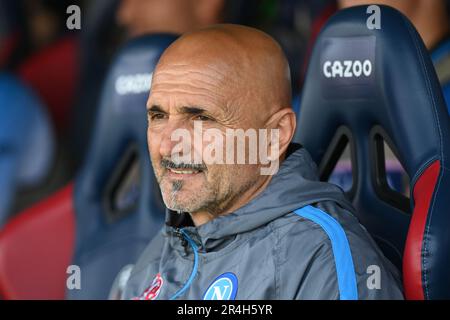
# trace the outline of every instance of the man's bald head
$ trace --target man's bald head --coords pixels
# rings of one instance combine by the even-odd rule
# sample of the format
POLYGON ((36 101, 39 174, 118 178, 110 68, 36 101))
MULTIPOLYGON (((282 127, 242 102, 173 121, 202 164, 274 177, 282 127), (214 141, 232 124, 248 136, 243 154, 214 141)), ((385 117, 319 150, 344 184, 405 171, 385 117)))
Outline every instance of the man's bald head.
POLYGON ((261 167, 277 167, 293 136, 295 129, 295 116, 292 110, 289 67, 281 48, 272 38, 260 31, 248 27, 233 25, 217 25, 185 34, 172 44, 162 55, 154 72, 148 106, 148 143, 154 169, 166 206, 173 210, 190 212, 197 226, 218 215, 233 211, 249 201, 269 183, 270 177, 261 175, 261 167), (188 132, 189 147, 183 144, 182 151, 183 156, 201 155, 201 164, 176 160, 179 148, 180 131, 188 132), (229 136, 243 131, 258 134, 257 141, 252 141, 248 135, 242 148, 228 143, 229 136), (235 155, 241 151, 249 160, 251 154, 259 156, 259 162, 228 162, 206 161, 211 158, 236 159, 235 155), (202 136, 200 146, 194 142, 199 122, 204 130, 215 134, 202 136), (272 135, 274 131, 280 134, 276 139, 272 135), (254 146, 258 147, 257 153, 251 150, 254 146))
MULTIPOLYGON (((259 30, 244 26, 227 24, 213 26, 184 34, 165 51, 160 60, 154 74, 155 85, 158 83, 158 73, 172 70, 186 66, 193 70, 204 70, 215 77, 215 81, 220 87, 218 93, 234 97, 236 101, 228 101, 229 107, 240 108, 239 113, 250 112, 255 116, 269 116, 280 109, 291 105, 291 87, 289 66, 286 58, 280 46, 270 36, 259 30)), ((263 121, 267 119, 258 119, 263 121)))

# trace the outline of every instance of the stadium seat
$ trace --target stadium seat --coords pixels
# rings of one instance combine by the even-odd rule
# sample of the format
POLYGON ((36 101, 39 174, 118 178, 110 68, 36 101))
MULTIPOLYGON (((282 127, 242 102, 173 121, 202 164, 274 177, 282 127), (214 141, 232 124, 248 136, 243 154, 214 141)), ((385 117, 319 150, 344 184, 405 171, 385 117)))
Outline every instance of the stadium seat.
POLYGON ((93 137, 87 157, 74 183, 57 194, 18 216, 0 234, 0 292, 7 298, 20 299, 25 298, 60 299, 65 297, 71 299, 106 299, 115 277, 124 266, 134 262, 164 221, 164 206, 152 170, 148 154, 146 135, 147 120, 146 107, 152 72, 161 53, 176 37, 171 35, 152 35, 134 39, 124 46, 115 59, 105 82, 93 137), (43 244, 48 238, 52 239, 54 250, 62 253, 60 258, 46 261, 52 268, 32 268, 37 256, 47 257, 49 253, 43 244), (68 276, 66 272, 68 265, 77 265, 80 269, 81 288, 68 289, 65 282, 68 276), (25 247, 23 254, 14 253, 14 248, 25 247), (37 285, 41 291, 37 295, 32 294, 37 285), (29 280, 24 284, 23 277, 29 280))
POLYGON ((7 299, 64 299, 67 278, 66 269, 72 258, 74 242, 74 234, 73 185, 72 183, 55 194, 23 212, 8 223, 6 228, 0 232, 0 298, 7 299))
POLYGON ((417 32, 409 21, 400 13, 392 8, 381 6, 381 29, 369 28, 367 6, 361 6, 340 11, 330 19, 319 35, 312 54, 302 95, 300 116, 295 140, 302 143, 311 153, 319 168, 319 174, 322 181, 328 179, 346 145, 351 148, 352 185, 348 194, 357 210, 358 218, 376 240, 387 257, 403 271, 405 295, 409 299, 450 299, 450 256, 448 231, 450 223, 450 178, 449 174, 450 138, 450 123, 441 89, 429 55, 417 32), (392 150, 410 178, 410 199, 390 188, 386 176, 385 142, 392 150))
POLYGON ((55 152, 55 139, 49 118, 44 107, 32 91, 12 75, 6 74, 0 74, 0 99, 1 103, 0 110, 0 230, 12 214, 14 205, 20 190, 35 188, 45 183, 53 164, 55 152))
POLYGON ((69 117, 74 100, 75 90, 78 79, 78 68, 79 64, 78 51, 78 39, 74 36, 66 36, 28 58, 19 66, 17 73, 21 79, 32 87, 46 104, 51 115, 54 124, 59 133, 67 129, 69 117), (58 90, 55 90, 55 83, 58 83, 58 90))

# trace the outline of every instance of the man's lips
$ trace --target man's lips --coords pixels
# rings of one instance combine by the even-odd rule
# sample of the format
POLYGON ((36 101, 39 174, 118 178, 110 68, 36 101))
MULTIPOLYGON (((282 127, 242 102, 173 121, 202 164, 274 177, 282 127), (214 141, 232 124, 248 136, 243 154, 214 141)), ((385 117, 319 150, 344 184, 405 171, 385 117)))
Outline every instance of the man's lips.
POLYGON ((180 169, 166 168, 167 176, 170 177, 179 179, 196 177, 197 176, 201 173, 203 172, 203 170, 189 169, 180 169))

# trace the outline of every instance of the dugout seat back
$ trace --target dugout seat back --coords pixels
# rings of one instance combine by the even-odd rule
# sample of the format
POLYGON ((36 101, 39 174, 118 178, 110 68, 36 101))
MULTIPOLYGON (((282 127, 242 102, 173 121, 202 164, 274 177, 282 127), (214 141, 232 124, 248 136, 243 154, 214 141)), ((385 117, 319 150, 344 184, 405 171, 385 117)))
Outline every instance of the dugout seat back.
POLYGON ((149 158, 147 143, 147 123, 146 106, 154 67, 162 53, 176 37, 169 35, 152 35, 138 38, 131 41, 120 51, 107 76, 102 95, 91 147, 82 170, 75 183, 76 241, 73 264, 79 266, 82 274, 81 281, 81 290, 68 290, 68 297, 74 299, 106 299, 115 277, 124 266, 135 262, 146 245, 161 227, 165 217, 165 210, 149 158))
POLYGON ((79 59, 78 55, 79 49, 79 44, 77 36, 73 35, 67 35, 58 40, 54 43, 35 53, 20 63, 17 72, 22 80, 33 88, 45 103, 49 111, 55 127, 60 134, 64 134, 67 129, 69 118, 74 101, 76 85, 78 81, 79 59))
POLYGON ((386 6, 359 6, 340 11, 331 18, 321 32, 315 45, 309 65, 302 96, 298 127, 295 139, 307 148, 318 165, 321 180, 327 180, 347 143, 351 150, 353 182, 348 194, 356 209, 359 220, 368 229, 387 257, 403 271, 405 294, 408 299, 429 299, 450 298, 450 240, 448 236, 450 227, 450 123, 440 86, 430 57, 420 37, 409 20, 396 10, 386 6), (410 199, 390 188, 386 178, 384 142, 391 148, 410 178, 410 199), (379 29, 374 22, 374 14, 379 10, 379 29))

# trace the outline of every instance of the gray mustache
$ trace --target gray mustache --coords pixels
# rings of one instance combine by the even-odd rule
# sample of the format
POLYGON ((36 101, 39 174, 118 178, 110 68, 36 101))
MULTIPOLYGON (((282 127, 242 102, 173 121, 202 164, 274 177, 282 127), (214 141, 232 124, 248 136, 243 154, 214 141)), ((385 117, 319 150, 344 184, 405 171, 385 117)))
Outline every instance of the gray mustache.
POLYGON ((178 170, 183 169, 199 171, 203 171, 207 169, 205 165, 203 164, 180 163, 174 163, 173 161, 165 159, 161 159, 161 166, 167 169, 173 169, 178 170))

